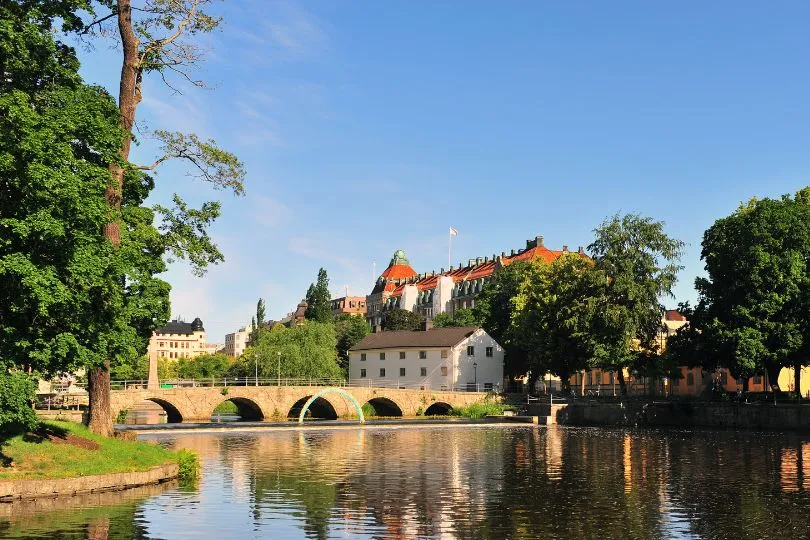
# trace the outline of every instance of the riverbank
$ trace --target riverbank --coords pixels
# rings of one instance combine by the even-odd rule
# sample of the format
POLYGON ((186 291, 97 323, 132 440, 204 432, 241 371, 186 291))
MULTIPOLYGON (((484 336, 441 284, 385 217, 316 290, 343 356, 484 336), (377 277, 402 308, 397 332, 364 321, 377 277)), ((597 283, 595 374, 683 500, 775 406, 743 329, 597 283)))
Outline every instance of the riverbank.
POLYGON ((696 401, 629 401, 621 403, 576 402, 554 406, 551 415, 554 422, 562 425, 585 426, 638 426, 724 428, 760 430, 799 431, 810 431, 810 404, 716 402, 696 401))
POLYGON ((183 452, 174 452, 146 442, 102 437, 94 434, 82 425, 63 421, 44 422, 36 431, 16 436, 0 443, 0 500, 66 495, 112 490, 163 482, 178 478, 182 466, 189 460, 196 462, 196 456, 183 452))

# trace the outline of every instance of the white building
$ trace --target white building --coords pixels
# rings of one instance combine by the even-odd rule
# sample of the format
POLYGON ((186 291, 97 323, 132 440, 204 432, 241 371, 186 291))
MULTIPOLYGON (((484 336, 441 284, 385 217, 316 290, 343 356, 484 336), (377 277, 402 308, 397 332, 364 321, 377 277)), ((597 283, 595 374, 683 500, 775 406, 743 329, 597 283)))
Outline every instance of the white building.
POLYGON ((501 389, 503 382, 504 349, 482 329, 473 327, 456 328, 433 328, 417 331, 389 331, 370 334, 350 349, 349 368, 350 383, 381 387, 421 388, 440 390, 476 390, 485 391, 501 389))
POLYGON ((251 331, 251 325, 247 325, 233 333, 226 334, 224 350, 226 354, 233 357, 240 357, 247 347, 251 331))

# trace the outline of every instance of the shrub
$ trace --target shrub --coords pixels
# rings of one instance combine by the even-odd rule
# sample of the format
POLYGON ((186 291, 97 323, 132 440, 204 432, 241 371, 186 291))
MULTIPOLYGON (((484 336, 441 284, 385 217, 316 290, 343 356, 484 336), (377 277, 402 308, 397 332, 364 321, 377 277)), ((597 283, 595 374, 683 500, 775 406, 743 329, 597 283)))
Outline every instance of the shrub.
POLYGON ((22 373, 0 373, 0 438, 5 438, 35 428, 39 423, 31 404, 35 396, 36 386, 34 380, 22 373))
POLYGON ((193 451, 186 449, 182 449, 177 452, 177 457, 179 468, 179 478, 180 482, 187 485, 196 483, 199 478, 200 470, 200 464, 198 455, 193 451))
POLYGON ((505 410, 514 410, 514 408, 500 403, 489 401, 485 401, 483 402, 475 403, 465 407, 454 408, 450 413, 453 416, 458 416, 476 419, 482 418, 486 416, 501 416, 505 410))
POLYGON ((372 417, 377 416, 376 410, 374 408, 370 403, 364 403, 361 408, 364 416, 367 417, 372 417))

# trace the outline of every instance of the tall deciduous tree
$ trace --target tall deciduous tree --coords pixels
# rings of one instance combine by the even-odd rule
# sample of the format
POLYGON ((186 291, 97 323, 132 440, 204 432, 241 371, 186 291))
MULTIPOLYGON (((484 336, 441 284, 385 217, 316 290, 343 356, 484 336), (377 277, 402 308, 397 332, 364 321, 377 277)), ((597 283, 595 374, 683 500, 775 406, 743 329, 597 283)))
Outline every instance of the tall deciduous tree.
POLYGON ((253 342, 257 340, 259 335, 264 329, 266 321, 266 307, 264 299, 260 298, 257 303, 256 312, 255 316, 252 319, 252 325, 250 337, 250 341, 253 342))
POLYGON ((767 372, 773 390, 779 390, 778 376, 782 367, 795 367, 795 390, 801 395, 800 368, 810 360, 810 188, 805 188, 791 198, 752 200, 741 206, 731 215, 716 222, 705 232, 702 245, 702 256, 708 276, 695 280, 700 297, 695 317, 701 324, 701 342, 711 362, 728 367, 735 377, 746 379, 758 372, 767 372))
POLYGON ((404 309, 396 308, 384 312, 381 326, 383 331, 419 330, 424 321, 424 316, 404 309))
POLYGON ((316 283, 310 285, 306 295, 307 307, 305 314, 305 319, 322 323, 328 323, 332 321, 331 304, 331 295, 329 291, 329 280, 325 269, 320 267, 316 283))
MULTIPOLYGON (((144 0, 133 5, 132 0, 100 0, 94 3, 96 19, 88 22, 83 31, 86 35, 114 35, 121 46, 122 60, 119 82, 118 107, 120 124, 127 135, 119 146, 117 159, 109 161, 110 180, 105 190, 108 220, 103 227, 104 236, 114 249, 120 248, 122 239, 122 203, 128 196, 126 178, 128 170, 154 171, 167 160, 178 159, 188 163, 191 175, 211 183, 216 187, 231 189, 237 194, 243 194, 244 167, 235 156, 218 148, 214 140, 204 140, 195 135, 156 129, 151 135, 160 143, 162 152, 151 164, 129 164, 137 109, 143 98, 144 79, 151 74, 158 74, 167 85, 176 85, 172 78, 196 86, 203 86, 203 82, 192 78, 190 69, 202 60, 202 50, 193 40, 200 34, 210 32, 219 26, 220 20, 204 11, 212 0, 144 0)), ((162 217, 163 247, 171 257, 190 260, 196 273, 202 273, 207 265, 221 261, 222 255, 207 235, 206 228, 219 214, 219 202, 204 203, 199 210, 190 208, 176 193, 171 208, 156 205, 155 209, 162 217)), ((90 397, 89 425, 96 433, 109 434, 111 430, 109 375, 109 359, 90 369, 88 377, 90 397)), ((119 271, 108 276, 117 282, 126 283, 126 275, 119 271)))
POLYGON ((463 308, 455 310, 452 314, 447 312, 441 313, 435 316, 433 320, 433 326, 437 328, 450 327, 466 327, 481 326, 472 309, 463 308))
MULTIPOLYGON (((505 370, 508 375, 513 376, 525 374, 529 368, 526 353, 522 340, 514 334, 513 320, 514 310, 512 299, 517 296, 529 270, 528 263, 524 261, 516 261, 495 271, 490 281, 486 284, 476 300, 473 312, 475 319, 481 322, 483 327, 505 350, 505 370)), ((534 376, 540 375, 535 372, 534 376)))
POLYGON ((595 263, 595 269, 603 274, 606 280, 604 291, 599 300, 593 327, 598 344, 596 355, 599 366, 616 372, 623 396, 627 393, 623 370, 632 364, 640 350, 654 349, 661 322, 662 312, 659 299, 664 296, 671 296, 681 266, 677 265, 684 245, 682 241, 669 237, 664 230, 664 223, 636 214, 614 215, 595 229, 595 239, 588 249, 595 263))
POLYGON ((348 350, 369 334, 370 330, 364 317, 344 313, 335 317, 334 323, 337 340, 337 355, 340 366, 345 372, 348 368, 349 358, 348 350))
POLYGON ((599 299, 604 294, 605 280, 604 275, 595 269, 593 262, 576 254, 566 254, 550 263, 537 259, 530 264, 517 294, 513 300, 515 312, 513 316, 514 334, 519 336, 524 345, 529 363, 534 374, 552 373, 561 379, 563 387, 568 391, 570 377, 575 373, 590 367, 597 347, 592 329, 594 316, 599 299))

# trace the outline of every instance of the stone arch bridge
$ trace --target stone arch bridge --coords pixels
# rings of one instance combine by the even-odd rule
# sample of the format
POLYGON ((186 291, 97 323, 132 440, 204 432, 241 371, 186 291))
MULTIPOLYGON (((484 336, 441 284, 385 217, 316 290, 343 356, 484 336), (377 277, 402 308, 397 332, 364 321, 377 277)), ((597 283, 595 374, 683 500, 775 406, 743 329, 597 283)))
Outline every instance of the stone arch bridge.
MULTIPOLYGON (((115 419, 121 413, 144 401, 151 401, 161 406, 167 413, 169 423, 188 422, 209 422, 216 407, 226 401, 234 403, 243 419, 258 420, 284 419, 297 416, 308 399, 328 388, 323 386, 230 386, 226 387, 178 387, 166 389, 151 389, 135 388, 124 390, 113 390, 111 394, 111 413, 115 419)), ((361 406, 369 402, 380 416, 415 416, 419 414, 446 414, 454 408, 465 406, 485 399, 487 393, 428 390, 362 387, 338 387, 343 391, 351 395, 361 406)), ((323 418, 357 418, 355 408, 351 401, 335 392, 329 392, 315 401, 310 408, 313 415, 323 418)))

